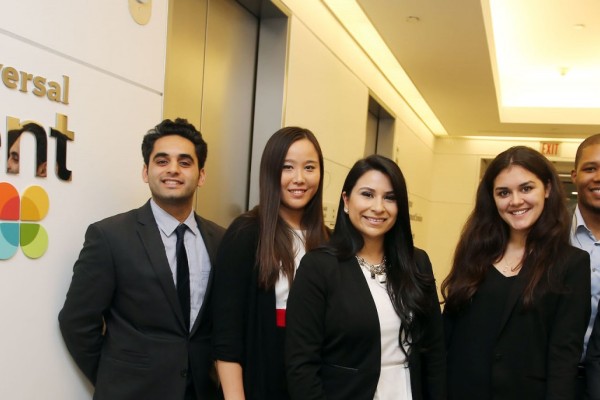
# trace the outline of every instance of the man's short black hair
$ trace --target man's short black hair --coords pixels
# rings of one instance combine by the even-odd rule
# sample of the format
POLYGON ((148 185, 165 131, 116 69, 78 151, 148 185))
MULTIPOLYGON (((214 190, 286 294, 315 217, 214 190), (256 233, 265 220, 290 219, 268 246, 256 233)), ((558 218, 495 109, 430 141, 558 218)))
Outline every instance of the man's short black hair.
POLYGON ((149 165, 149 159, 154 147, 155 142, 160 138, 171 135, 178 135, 191 141, 194 145, 196 154, 198 159, 199 169, 203 169, 207 155, 207 144, 203 139, 201 133, 191 124, 185 119, 176 117, 175 122, 167 118, 147 132, 143 139, 141 148, 145 165, 149 165))

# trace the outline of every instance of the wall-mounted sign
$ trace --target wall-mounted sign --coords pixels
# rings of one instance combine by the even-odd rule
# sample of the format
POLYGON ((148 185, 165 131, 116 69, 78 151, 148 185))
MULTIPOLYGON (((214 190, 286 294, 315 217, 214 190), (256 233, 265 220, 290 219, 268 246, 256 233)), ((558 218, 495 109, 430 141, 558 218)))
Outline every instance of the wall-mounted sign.
MULTIPOLYGON (((20 248, 24 255, 33 259, 41 257, 48 249, 48 232, 39 222, 46 217, 49 209, 49 197, 45 189, 37 185, 28 187, 21 193, 10 182, 0 182, 0 260, 7 260, 13 257, 20 248)), ((47 130, 40 124, 32 120, 25 120, 12 116, 6 116, 6 136, 0 140, 0 146, 5 146, 6 162, 6 172, 8 176, 20 173, 22 156, 20 143, 23 135, 32 135, 35 140, 35 170, 35 176, 43 178, 48 177, 47 162, 49 138, 53 138, 56 156, 54 172, 61 181, 71 181, 72 173, 67 167, 67 143, 74 140, 76 134, 68 129, 68 117, 57 111, 54 126, 47 130)), ((6 88, 49 100, 54 104, 69 105, 69 77, 63 74, 61 79, 53 80, 8 66, 0 64, 0 79, 6 88)))
MULTIPOLYGON (((48 141, 45 128, 33 120, 22 121, 17 117, 7 116, 6 121, 7 134, 6 140, 0 143, 6 143, 6 173, 11 174, 19 174, 22 155, 20 151, 20 143, 23 134, 30 134, 34 136, 36 145, 35 164, 35 176, 47 178, 47 155, 48 141)), ((70 83, 68 75, 62 75, 62 79, 52 80, 40 75, 36 75, 13 67, 0 64, 0 79, 6 88, 19 91, 27 94, 31 93, 38 97, 44 97, 53 102, 65 105, 69 105, 69 87, 70 83)), ((48 136, 55 139, 56 152, 55 169, 56 176, 61 180, 69 182, 72 178, 72 173, 66 166, 67 154, 67 142, 74 140, 75 136, 74 132, 68 130, 67 123, 67 116, 57 112, 55 126, 50 128, 48 136)))
POLYGON ((540 151, 543 155, 548 156, 557 156, 559 152, 559 148, 560 142, 541 142, 540 147, 540 151))
POLYGON ((30 92, 36 96, 41 97, 46 97, 49 101, 58 102, 67 105, 69 102, 69 77, 65 75, 62 76, 62 82, 50 80, 42 76, 37 76, 25 71, 20 71, 13 67, 0 64, 0 76, 3 84, 9 89, 17 89, 21 92, 26 93, 30 92))
MULTIPOLYGON (((35 122, 31 121, 21 121, 17 118, 8 116, 7 119, 7 164, 6 172, 10 174, 18 174, 20 171, 20 164, 22 157, 20 150, 20 139, 23 134, 30 134, 34 136, 36 144, 35 167, 35 175, 38 177, 46 177, 47 155, 48 140, 46 136, 46 131, 42 126, 35 122)), ((74 140, 75 136, 74 132, 70 131, 67 126, 68 120, 67 116, 57 112, 55 126, 49 129, 49 136, 54 138, 56 149, 55 172, 57 177, 64 181, 70 181, 72 178, 72 172, 67 167, 67 142, 74 140)))

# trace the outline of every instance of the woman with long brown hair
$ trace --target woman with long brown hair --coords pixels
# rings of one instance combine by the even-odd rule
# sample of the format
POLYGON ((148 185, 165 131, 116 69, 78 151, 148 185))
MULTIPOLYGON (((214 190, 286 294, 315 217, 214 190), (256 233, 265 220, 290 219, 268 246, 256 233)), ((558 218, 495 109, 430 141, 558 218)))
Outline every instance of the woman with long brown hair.
POLYGON ((283 400, 288 398, 283 357, 287 295, 297 267, 305 252, 323 244, 329 236, 322 215, 323 169, 323 156, 316 138, 309 130, 296 127, 287 127, 279 130, 267 142, 261 159, 259 183, 260 187, 259 205, 236 219, 228 229, 221 243, 217 257, 213 293, 213 350, 225 399, 283 400))
POLYGON ((590 275, 588 254, 569 245, 569 218, 560 181, 552 164, 540 153, 527 147, 517 146, 502 152, 491 162, 478 187, 475 208, 463 229, 455 254, 451 272, 442 285, 442 293, 445 299, 444 318, 447 350, 449 399, 469 400, 502 399, 573 399, 578 364, 582 353, 583 339, 590 313, 590 275))

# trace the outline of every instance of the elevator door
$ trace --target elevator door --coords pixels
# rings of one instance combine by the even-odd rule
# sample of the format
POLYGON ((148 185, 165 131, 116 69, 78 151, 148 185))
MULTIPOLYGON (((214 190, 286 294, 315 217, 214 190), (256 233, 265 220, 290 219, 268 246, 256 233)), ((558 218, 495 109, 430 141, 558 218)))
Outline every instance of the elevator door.
POLYGON ((199 191, 196 204, 197 210, 200 214, 224 226, 228 225, 232 219, 244 211, 247 203, 254 91, 258 30, 258 19, 233 0, 209 0, 207 13, 206 42, 202 98, 201 130, 208 144, 208 157, 206 166, 207 178, 205 186, 199 191))
POLYGON ((246 209, 247 204, 255 75, 259 19, 234 0, 174 0, 170 2, 164 102, 164 118, 185 117, 200 130, 208 145, 208 156, 205 168, 207 176, 205 185, 197 191, 195 207, 198 213, 224 226, 246 209))

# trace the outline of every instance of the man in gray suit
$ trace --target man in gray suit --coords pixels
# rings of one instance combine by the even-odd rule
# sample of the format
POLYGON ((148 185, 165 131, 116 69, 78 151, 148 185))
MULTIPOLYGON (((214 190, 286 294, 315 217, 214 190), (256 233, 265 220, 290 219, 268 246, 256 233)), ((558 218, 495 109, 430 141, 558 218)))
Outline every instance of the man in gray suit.
POLYGON ((151 190, 151 199, 140 208, 102 220, 89 226, 79 258, 75 264, 72 281, 59 317, 61 331, 68 350, 78 366, 95 387, 94 400, 201 400, 217 398, 217 390, 210 351, 211 322, 208 302, 213 274, 212 263, 224 229, 193 212, 193 198, 197 188, 204 184, 207 146, 199 132, 184 119, 164 120, 144 136, 142 147, 144 162, 142 177, 151 190))

